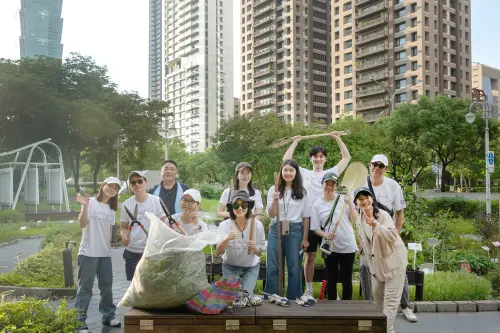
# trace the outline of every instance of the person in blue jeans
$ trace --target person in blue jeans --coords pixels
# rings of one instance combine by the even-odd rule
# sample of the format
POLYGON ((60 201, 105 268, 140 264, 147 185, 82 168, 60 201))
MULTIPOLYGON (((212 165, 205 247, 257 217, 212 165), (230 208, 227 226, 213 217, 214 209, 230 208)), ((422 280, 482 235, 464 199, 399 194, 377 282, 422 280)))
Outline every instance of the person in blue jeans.
POLYGON ((115 177, 109 177, 102 184, 96 197, 89 198, 87 195, 77 194, 77 200, 82 206, 78 219, 82 232, 82 238, 78 254, 78 287, 75 305, 79 312, 79 321, 81 322, 80 333, 90 333, 86 324, 87 312, 92 295, 92 291, 95 277, 97 276, 101 299, 99 305, 99 310, 102 315, 102 324, 113 327, 120 327, 121 323, 115 317, 116 306, 113 301, 112 287, 113 277, 110 240, 112 228, 115 223, 115 218, 118 202, 118 192, 120 188, 120 180, 115 177))
POLYGON ((288 285, 286 295, 288 299, 294 299, 299 298, 302 294, 302 253, 301 249, 305 251, 309 245, 308 240, 310 217, 310 209, 309 198, 303 184, 299 167, 296 161, 289 159, 284 161, 280 169, 278 190, 273 186, 268 190, 267 205, 267 211, 272 220, 269 230, 267 253, 266 285, 265 290, 267 294, 277 294, 279 293, 277 227, 276 222, 278 203, 279 201, 279 218, 282 233, 281 238, 281 250, 283 267, 286 259, 288 273, 288 285))
POLYGON ((238 190, 232 193, 230 202, 227 204, 230 218, 221 222, 218 228, 223 234, 227 234, 226 238, 217 244, 216 253, 218 256, 222 255, 223 263, 222 267, 223 277, 235 276, 241 279, 242 288, 248 292, 248 296, 242 296, 234 302, 237 307, 243 307, 249 305, 261 305, 262 299, 254 294, 254 291, 260 268, 260 258, 265 248, 265 231, 262 223, 255 219, 252 238, 250 241, 251 225, 251 218, 254 201, 250 199, 249 194, 244 190, 238 190), (251 254, 248 254, 250 249, 251 254))

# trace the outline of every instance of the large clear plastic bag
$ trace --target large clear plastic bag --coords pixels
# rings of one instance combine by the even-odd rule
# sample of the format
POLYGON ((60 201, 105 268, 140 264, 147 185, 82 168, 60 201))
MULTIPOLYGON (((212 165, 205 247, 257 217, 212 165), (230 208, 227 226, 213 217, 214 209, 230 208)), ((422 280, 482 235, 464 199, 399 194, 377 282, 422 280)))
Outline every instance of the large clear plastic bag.
POLYGON ((228 235, 220 234, 218 230, 211 230, 191 236, 185 236, 173 230, 151 213, 145 213, 151 222, 151 226, 143 256, 137 266, 132 282, 119 305, 147 309, 166 309, 184 306, 185 302, 210 285, 207 281, 205 256, 202 250, 209 244, 215 244, 228 235))

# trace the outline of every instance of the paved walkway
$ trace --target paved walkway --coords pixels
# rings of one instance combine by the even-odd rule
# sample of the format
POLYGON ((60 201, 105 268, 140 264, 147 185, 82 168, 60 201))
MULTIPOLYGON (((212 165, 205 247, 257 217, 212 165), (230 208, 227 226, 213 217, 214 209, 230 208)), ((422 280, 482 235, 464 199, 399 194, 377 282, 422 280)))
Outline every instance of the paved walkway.
POLYGON ((23 239, 18 241, 17 243, 0 248, 0 266, 7 266, 0 273, 6 273, 13 270, 14 266, 18 259, 20 261, 30 256, 39 252, 41 243, 44 238, 35 238, 33 239, 23 239), (22 251, 17 259, 16 255, 18 253, 22 251))

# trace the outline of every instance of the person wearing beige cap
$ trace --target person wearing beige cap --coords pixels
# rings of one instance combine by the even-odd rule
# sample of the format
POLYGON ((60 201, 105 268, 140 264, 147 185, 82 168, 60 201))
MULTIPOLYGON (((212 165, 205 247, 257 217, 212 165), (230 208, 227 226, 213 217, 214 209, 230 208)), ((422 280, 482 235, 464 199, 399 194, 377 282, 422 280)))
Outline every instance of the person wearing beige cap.
MULTIPOLYGON (((178 222, 187 235, 194 235, 198 233, 208 231, 208 226, 203 220, 199 218, 198 213, 200 208, 201 200, 201 195, 199 191, 195 189, 187 189, 183 194, 181 200, 181 208, 182 212, 172 215, 172 218, 178 222)), ((174 225, 174 230, 181 232, 178 227, 174 225)))
POLYGON ((233 192, 238 190, 242 190, 246 191, 249 195, 250 199, 255 202, 254 208, 251 212, 255 215, 262 214, 263 208, 263 202, 261 192, 253 187, 252 183, 253 169, 249 163, 245 162, 242 162, 237 165, 235 169, 234 182, 234 188, 226 188, 223 192, 220 198, 218 207, 216 215, 223 218, 228 218, 231 216, 227 210, 227 203, 229 203, 233 192))
POLYGON ((160 203, 160 198, 146 192, 147 180, 145 175, 140 171, 131 171, 128 178, 130 187, 134 194, 122 204, 120 216, 122 244, 125 246, 123 257, 125 261, 125 267, 126 277, 128 281, 132 280, 137 265, 141 258, 145 248, 147 239, 146 235, 138 225, 133 226, 129 238, 128 233, 129 224, 133 222, 125 209, 125 206, 132 213, 136 215, 135 217, 148 231, 150 228, 150 221, 145 214, 147 212, 154 214, 164 222, 166 217, 160 203))
POLYGON ((92 296, 92 290, 96 274, 98 278, 101 298, 99 307, 102 317, 102 323, 107 326, 120 327, 121 323, 115 318, 116 307, 113 301, 112 285, 113 279, 113 273, 111 257, 111 236, 112 228, 115 223, 118 200, 118 194, 120 187, 120 180, 115 177, 108 177, 103 182, 96 196, 91 198, 87 195, 77 194, 76 201, 82 205, 78 221, 82 230, 82 238, 78 254, 78 288, 76 297, 75 308, 79 310, 80 333, 88 333, 88 328, 86 324, 87 312, 92 296))

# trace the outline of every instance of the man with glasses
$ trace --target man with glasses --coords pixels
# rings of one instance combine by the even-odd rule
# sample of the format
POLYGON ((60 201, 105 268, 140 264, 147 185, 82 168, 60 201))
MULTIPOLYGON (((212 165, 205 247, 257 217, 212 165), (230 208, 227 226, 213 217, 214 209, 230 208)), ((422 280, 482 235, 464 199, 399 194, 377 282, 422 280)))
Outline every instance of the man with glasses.
POLYGON ((143 224, 146 230, 150 230, 150 221, 144 213, 148 212, 152 213, 165 222, 166 217, 161 206, 159 197, 151 195, 146 192, 147 181, 145 175, 139 171, 131 171, 128 177, 129 184, 134 195, 128 199, 123 203, 120 211, 121 231, 122 244, 125 246, 123 257, 125 261, 125 269, 127 280, 131 281, 135 272, 136 267, 141 258, 145 248, 147 236, 140 226, 134 224, 129 238, 128 234, 128 229, 132 219, 125 210, 125 206, 133 214, 136 220, 143 224))
POLYGON ((188 186, 177 181, 177 177, 178 173, 177 163, 173 160, 165 160, 162 165, 161 172, 162 180, 160 184, 156 185, 148 191, 149 193, 162 198, 165 203, 166 204, 170 214, 181 213, 181 201, 183 194, 188 188, 188 186))
MULTIPOLYGON (((367 180, 366 185, 374 195, 374 204, 381 210, 388 212, 395 221, 396 228, 400 233, 404 222, 404 210, 406 204, 401 186, 396 181, 385 176, 388 164, 388 158, 384 155, 378 154, 372 157, 369 167, 370 169, 370 175, 367 180)), ((361 256, 360 267, 360 282, 365 300, 372 300, 371 275, 368 267, 368 263, 361 256)), ((401 300, 401 305, 402 311, 406 319, 410 322, 417 322, 417 318, 410 307, 408 279, 405 275, 405 282, 401 300)))

